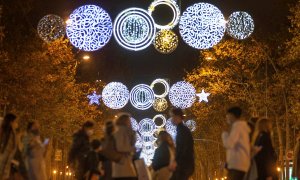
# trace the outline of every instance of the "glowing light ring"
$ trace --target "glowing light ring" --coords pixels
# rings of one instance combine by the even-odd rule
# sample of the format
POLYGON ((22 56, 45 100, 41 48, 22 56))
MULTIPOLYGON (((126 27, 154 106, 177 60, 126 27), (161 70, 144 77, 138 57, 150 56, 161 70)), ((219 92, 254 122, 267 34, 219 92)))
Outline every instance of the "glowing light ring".
POLYGON ((160 114, 155 116, 154 115, 153 122, 155 123, 156 127, 156 128, 160 128, 164 127, 166 123, 166 119, 164 115, 160 114), (156 120, 157 119, 161 119, 163 121, 161 125, 157 125, 155 122, 156 120))
POLYGON ((177 48, 178 44, 178 37, 173 31, 169 30, 160 30, 156 35, 154 41, 154 46, 157 51, 163 54, 169 54, 171 53, 177 48))
POLYGON ((166 131, 173 137, 175 137, 177 134, 177 127, 176 126, 172 124, 171 119, 168 119, 165 126, 166 131))
POLYGON ((134 131, 138 131, 139 127, 139 125, 135 119, 131 117, 130 119, 132 128, 134 131))
POLYGON ((254 30, 254 21, 252 17, 246 12, 239 11, 237 12, 233 12, 229 17, 226 29, 227 33, 232 37, 240 40, 248 38, 253 32, 254 30))
POLYGON ((130 93, 130 101, 132 105, 136 108, 140 110, 145 110, 150 108, 153 104, 155 99, 153 90, 150 87, 150 86, 143 84, 139 84, 132 89, 130 93))
POLYGON ((80 7, 73 11, 69 18, 69 22, 67 23, 66 32, 69 39, 72 44, 76 47, 82 50, 87 51, 95 51, 105 46, 109 41, 112 35, 112 21, 109 15, 105 10, 98 6, 92 5, 86 5, 80 7))
POLYGON ((194 87, 189 83, 184 81, 179 81, 181 82, 178 82, 171 87, 169 94, 169 99, 172 105, 179 108, 184 109, 189 108, 192 106, 196 99, 196 91, 194 87))
POLYGON ((88 95, 87 98, 89 99, 89 103, 90 105, 95 104, 100 105, 100 100, 99 100, 101 97, 101 95, 99 95, 95 92, 97 91, 94 91, 93 94, 88 95))
POLYGON ((213 5, 206 3, 198 3, 187 8, 182 15, 179 24, 179 30, 182 37, 185 42, 190 46, 197 49, 207 49, 212 47, 220 42, 224 35, 225 31, 225 21, 224 17, 222 13, 218 8, 213 5))
POLYGON ((149 14, 152 15, 153 11, 155 11, 155 8, 160 5, 166 5, 170 7, 172 9, 173 13, 173 18, 171 22, 166 25, 160 25, 156 23, 155 22, 155 27, 158 29, 172 29, 178 24, 180 17, 180 9, 176 2, 172 0, 154 0, 156 1, 152 2, 148 9, 149 14))
POLYGON ((111 82, 105 86, 102 92, 102 97, 104 104, 108 107, 112 109, 120 109, 122 108, 128 103, 129 99, 129 91, 125 85, 119 82, 111 82))
POLYGON ((126 49, 132 50, 136 51, 141 50, 146 48, 152 43, 155 36, 155 32, 156 32, 153 19, 145 10, 138 8, 130 8, 123 11, 119 14, 115 20, 114 24, 113 33, 114 31, 114 36, 119 45, 120 45, 126 49))
POLYGON ((168 107, 168 103, 166 99, 164 98, 159 98, 155 99, 153 106, 154 110, 158 111, 156 112, 161 112, 165 111, 168 107))
POLYGON ((155 85, 159 83, 163 85, 165 89, 164 93, 160 95, 158 95, 154 93, 154 96, 158 98, 163 98, 167 96, 169 92, 170 86, 169 88, 169 84, 166 80, 162 79, 157 79, 153 81, 150 86, 153 91, 154 91, 153 89, 155 85))
POLYGON ((152 119, 146 118, 142 120, 139 123, 139 131, 142 135, 147 136, 152 136, 156 128, 156 126, 154 122, 153 123, 152 119))
POLYGON ((39 22, 37 27, 37 31, 41 39, 42 39, 46 42, 51 42, 55 40, 64 36, 65 34, 65 25, 64 20, 60 17, 56 15, 51 14, 43 17, 39 22))
POLYGON ((196 130, 196 125, 197 125, 195 121, 193 120, 189 120, 185 122, 185 124, 190 130, 192 132, 196 130))
POLYGON ((156 139, 153 135, 142 135, 141 138, 144 146, 151 146, 155 143, 156 139))

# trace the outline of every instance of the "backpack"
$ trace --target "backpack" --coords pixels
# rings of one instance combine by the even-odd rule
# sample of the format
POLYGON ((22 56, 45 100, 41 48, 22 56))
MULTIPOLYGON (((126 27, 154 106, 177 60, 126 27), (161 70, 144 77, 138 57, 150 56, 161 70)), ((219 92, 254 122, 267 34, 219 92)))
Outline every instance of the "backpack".
POLYGON ((103 144, 102 155, 109 160, 116 162, 119 162, 122 158, 123 154, 117 151, 116 147, 116 143, 115 139, 111 134, 110 136, 106 136, 104 139, 103 144))

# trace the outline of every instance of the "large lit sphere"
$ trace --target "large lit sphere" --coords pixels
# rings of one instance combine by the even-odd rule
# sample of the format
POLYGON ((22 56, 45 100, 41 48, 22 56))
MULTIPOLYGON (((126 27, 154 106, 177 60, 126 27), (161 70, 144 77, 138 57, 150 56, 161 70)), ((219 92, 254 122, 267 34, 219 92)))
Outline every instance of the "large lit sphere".
POLYGON ((109 15, 105 10, 98 6, 94 5, 86 5, 78 8, 73 11, 69 18, 66 29, 67 36, 72 44, 73 45, 81 50, 88 51, 95 51, 105 46, 109 41, 112 35, 112 21, 109 15))
POLYGON ((185 122, 185 125, 191 130, 189 131, 193 131, 192 132, 196 130, 196 125, 197 125, 195 121, 193 120, 189 120, 185 122))
POLYGON ((185 42, 190 46, 197 49, 207 49, 212 47, 220 42, 224 35, 226 23, 224 17, 222 13, 218 8, 211 4, 207 3, 197 3, 187 8, 183 13, 180 20, 179 25, 179 30, 182 37, 185 42))
POLYGON ((51 42, 55 40, 64 36, 65 34, 65 25, 64 20, 60 17, 56 15, 51 14, 43 17, 39 22, 37 27, 37 31, 41 39, 42 39, 46 42, 51 42))
POLYGON ((156 126, 152 119, 146 118, 144 119, 142 119, 139 123, 139 131, 141 135, 146 136, 152 136, 156 128, 156 126))
POLYGON ((159 98, 155 99, 155 100, 153 104, 153 107, 155 111, 160 112, 164 112, 168 107, 168 103, 166 99, 164 98, 159 98))
POLYGON ((184 81, 179 81, 181 82, 178 82, 171 87, 169 94, 169 99, 172 105, 179 108, 184 109, 189 108, 192 106, 196 99, 196 91, 194 87, 189 83, 184 81))
POLYGON ((178 37, 173 31, 169 30, 160 30, 156 35, 154 41, 154 46, 157 51, 163 54, 169 54, 171 53, 177 48, 178 44, 178 37))
POLYGON ((153 104, 155 99, 153 90, 150 87, 150 86, 143 84, 139 84, 132 89, 130 93, 130 101, 132 105, 136 108, 140 110, 145 110, 150 108, 153 104))
POLYGON ((131 50, 137 51, 140 50, 147 48, 152 42, 155 36, 155 32, 156 32, 153 19, 145 10, 138 8, 130 8, 121 12, 116 18, 114 24, 113 33, 114 31, 114 36, 119 45, 120 45, 126 49, 131 50))
POLYGON ((229 35, 234 38, 240 40, 248 38, 253 32, 254 30, 254 21, 250 15, 246 12, 239 11, 237 12, 233 12, 229 17, 226 30, 229 35))
POLYGON ((165 91, 161 94, 155 94, 154 93, 155 97, 159 98, 163 98, 167 96, 169 92, 170 86, 169 88, 169 84, 166 80, 162 79, 157 79, 153 81, 150 86, 153 91, 154 91, 154 89, 155 85, 160 84, 162 84, 164 87, 165 91))
POLYGON ((111 82, 105 86, 102 92, 102 99, 105 105, 110 108, 113 109, 120 109, 122 108, 128 103, 129 99, 129 91, 125 85, 119 82, 111 82))
POLYGON ((155 27, 158 29, 172 29, 178 24, 180 17, 180 11, 179 7, 175 1, 171 0, 156 0, 152 2, 148 9, 149 14, 152 15, 152 14, 155 10, 156 7, 160 5, 165 5, 169 6, 172 10, 173 12, 173 16, 172 21, 165 25, 161 25, 157 23, 155 23, 155 27))

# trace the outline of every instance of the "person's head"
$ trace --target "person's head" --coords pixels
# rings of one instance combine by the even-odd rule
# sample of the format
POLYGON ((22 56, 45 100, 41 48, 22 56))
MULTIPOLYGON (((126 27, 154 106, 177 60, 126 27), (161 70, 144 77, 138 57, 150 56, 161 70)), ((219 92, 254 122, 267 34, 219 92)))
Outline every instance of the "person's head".
POLYGON ((226 119, 228 124, 231 124, 239 120, 240 120, 240 119, 242 115, 242 109, 239 107, 232 107, 227 110, 226 119))
POLYGON ((94 133, 94 123, 91 121, 86 121, 83 125, 82 127, 85 132, 88 136, 92 136, 94 133))
POLYGON ((263 118, 259 120, 256 125, 256 130, 258 133, 265 132, 270 133, 272 130, 272 121, 266 118, 263 118))
POLYGON ((32 121, 28 123, 27 128, 27 132, 30 133, 34 134, 35 135, 39 135, 40 131, 39 133, 39 127, 40 129, 39 123, 35 121, 32 121))
POLYGON ((105 124, 105 134, 110 135, 115 131, 113 130, 115 130, 113 121, 107 121, 105 124))
POLYGON ((4 119, 2 123, 1 128, 2 132, 8 133, 12 130, 16 130, 18 128, 18 124, 16 115, 12 114, 7 114, 4 118, 4 119))
POLYGON ((160 145, 164 142, 165 142, 171 146, 173 147, 174 144, 171 136, 168 132, 164 131, 161 131, 158 136, 157 142, 159 146, 160 145))
POLYGON ((130 128, 132 128, 130 118, 131 116, 130 115, 126 113, 121 113, 123 114, 120 114, 117 118, 115 122, 117 126, 126 126, 130 128))
POLYGON ((182 123, 182 122, 184 118, 184 114, 182 110, 183 109, 177 108, 173 108, 169 111, 171 112, 169 113, 173 124, 177 125, 181 123, 182 123))
POLYGON ((102 147, 101 146, 101 141, 96 139, 92 141, 91 144, 92 149, 97 152, 101 151, 102 147))

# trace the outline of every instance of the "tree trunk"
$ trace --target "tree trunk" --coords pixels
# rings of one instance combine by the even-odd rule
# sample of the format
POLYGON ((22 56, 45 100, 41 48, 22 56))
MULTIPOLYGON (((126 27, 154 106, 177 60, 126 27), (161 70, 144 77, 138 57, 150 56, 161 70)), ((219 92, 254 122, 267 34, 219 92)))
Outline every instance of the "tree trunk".
MULTIPOLYGON (((283 171, 284 167, 284 151, 283 138, 280 124, 279 123, 278 116, 275 116, 276 126, 277 134, 278 134, 279 150, 279 159, 280 167, 283 171)), ((282 172, 280 172, 280 176, 283 176, 283 179, 286 179, 284 178, 285 176, 283 172, 282 172)))

